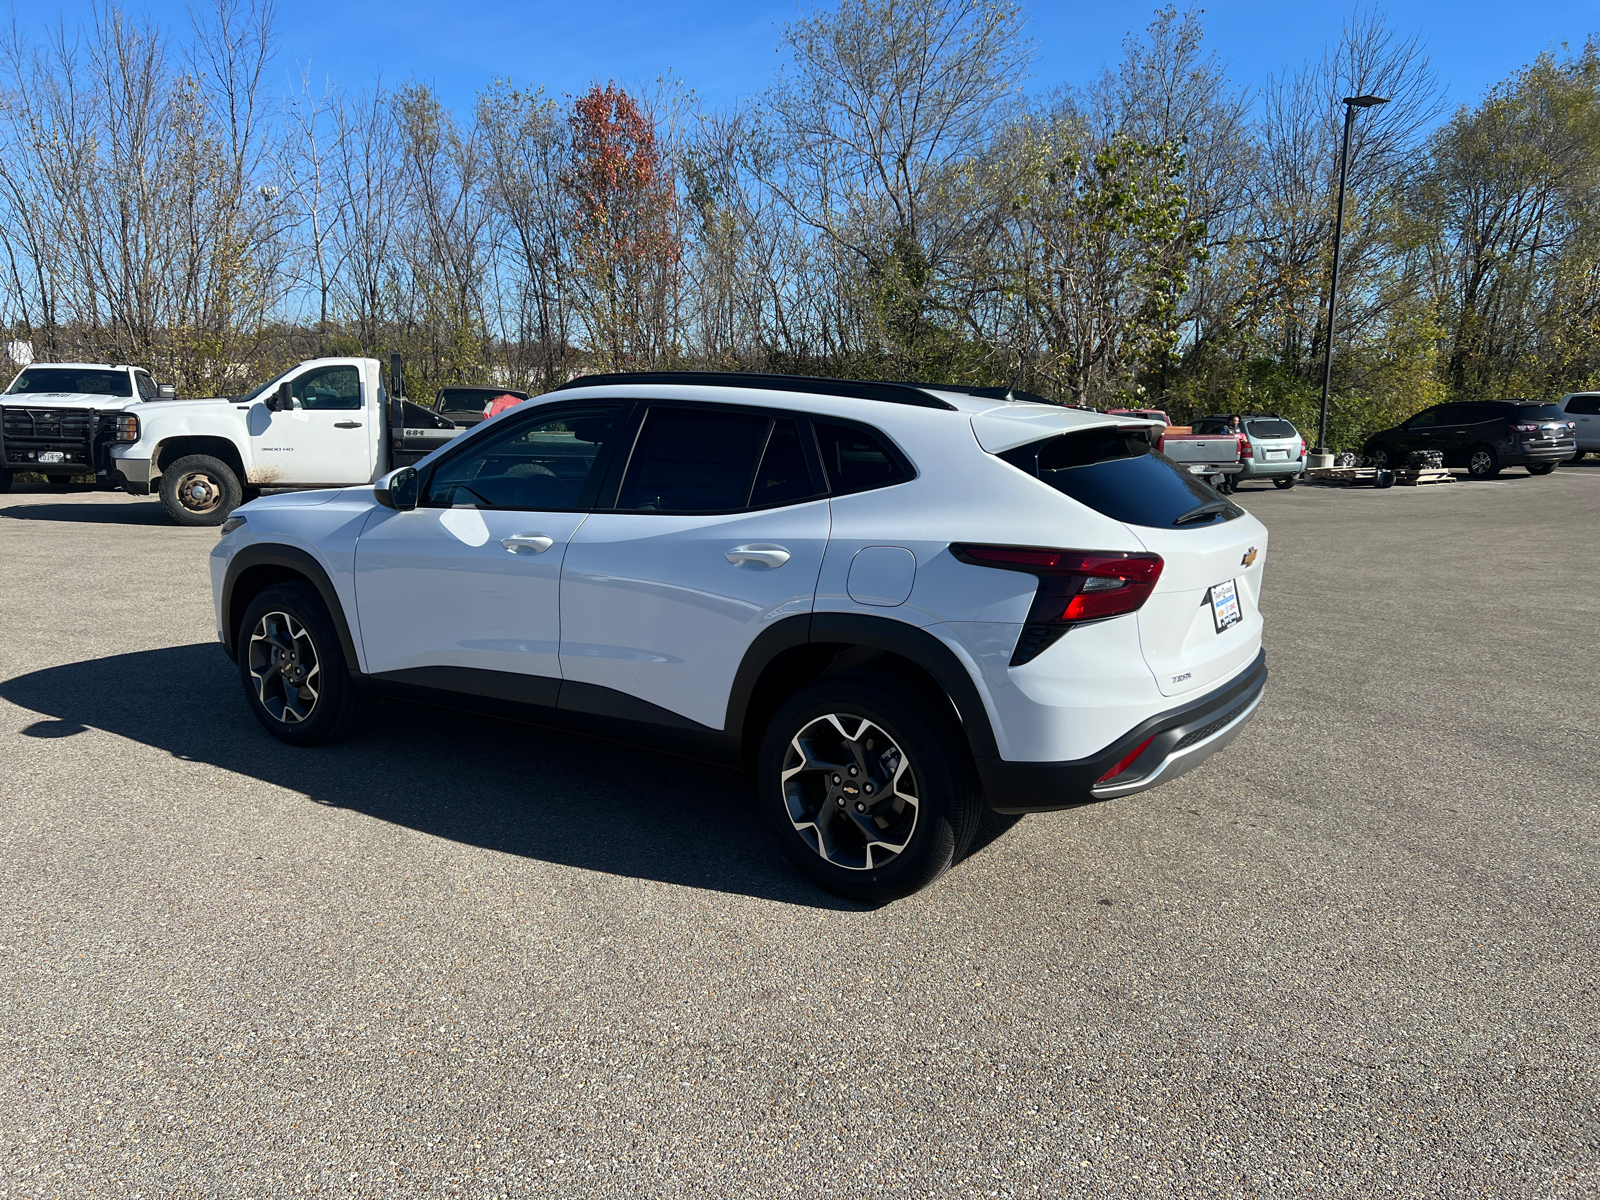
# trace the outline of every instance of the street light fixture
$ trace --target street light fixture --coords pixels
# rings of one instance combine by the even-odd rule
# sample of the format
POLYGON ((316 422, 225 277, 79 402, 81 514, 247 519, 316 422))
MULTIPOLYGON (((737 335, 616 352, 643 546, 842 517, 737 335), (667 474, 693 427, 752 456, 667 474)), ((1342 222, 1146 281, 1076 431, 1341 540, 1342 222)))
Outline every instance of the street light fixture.
POLYGON ((1325 338, 1325 358, 1318 435, 1315 454, 1328 456, 1326 433, 1328 418, 1332 352, 1337 303, 1342 230, 1345 202, 1346 178, 1348 169, 1352 126, 1356 111, 1388 103, 1389 99, 1373 95, 1362 95, 1343 99, 1346 109, 1343 132, 1334 246, 1325 338))

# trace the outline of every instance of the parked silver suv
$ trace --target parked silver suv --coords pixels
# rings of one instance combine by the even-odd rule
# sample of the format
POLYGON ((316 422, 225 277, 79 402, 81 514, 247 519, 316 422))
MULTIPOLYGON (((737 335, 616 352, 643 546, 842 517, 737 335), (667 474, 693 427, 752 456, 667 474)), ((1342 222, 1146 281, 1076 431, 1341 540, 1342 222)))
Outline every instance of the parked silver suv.
POLYGON ((1215 434, 1227 431, 1236 419, 1242 440, 1240 450, 1242 471, 1232 479, 1235 486, 1253 479, 1270 479, 1280 489, 1290 488, 1305 468, 1306 442, 1291 422, 1275 413, 1225 414, 1202 418, 1194 422, 1193 429, 1196 434, 1215 434))

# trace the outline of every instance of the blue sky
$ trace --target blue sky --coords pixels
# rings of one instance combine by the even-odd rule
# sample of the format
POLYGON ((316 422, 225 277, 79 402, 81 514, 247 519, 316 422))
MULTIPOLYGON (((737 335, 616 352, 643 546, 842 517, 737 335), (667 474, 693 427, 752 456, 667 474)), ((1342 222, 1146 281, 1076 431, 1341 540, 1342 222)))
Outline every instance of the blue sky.
MULTIPOLYGON (((576 92, 592 81, 638 83, 671 70, 713 106, 762 89, 780 64, 778 30, 803 10, 794 0, 608 0, 604 2, 477 0, 469 4, 424 0, 280 0, 280 75, 286 84, 297 62, 363 87, 380 73, 388 84, 415 77, 434 84, 449 104, 463 110, 490 78, 509 78, 518 86, 544 85, 553 96, 576 92)), ((1600 32, 1600 0, 1406 0, 1381 6, 1397 32, 1421 35, 1452 104, 1468 102, 1541 51, 1600 32)), ((1350 6, 1263 0, 1215 0, 1204 7, 1208 45, 1222 56, 1236 82, 1250 86, 1318 55, 1352 10, 1350 6)), ((1154 3, 1080 5, 1032 1, 1025 4, 1038 52, 1030 91, 1086 82, 1119 56, 1123 36, 1148 24, 1154 3)), ((35 32, 59 17, 72 26, 88 17, 88 0, 53 5, 36 2, 13 10, 24 31, 35 32)), ((123 0, 130 11, 145 11, 167 25, 187 24, 185 0, 123 0)))

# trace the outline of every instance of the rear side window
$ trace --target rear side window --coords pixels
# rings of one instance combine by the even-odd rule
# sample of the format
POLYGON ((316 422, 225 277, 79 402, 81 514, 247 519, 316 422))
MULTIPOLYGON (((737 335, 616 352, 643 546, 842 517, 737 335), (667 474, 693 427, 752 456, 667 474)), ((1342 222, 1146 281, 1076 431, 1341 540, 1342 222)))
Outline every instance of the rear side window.
POLYGON ((1197 476, 1151 449, 1146 439, 1108 428, 1085 430, 1040 441, 1002 453, 999 457, 1097 512, 1128 524, 1166 528, 1202 528, 1243 515, 1241 511, 1197 476))
POLYGON ((1250 437, 1261 439, 1274 439, 1298 437, 1298 432, 1290 422, 1279 419, 1258 419, 1246 422, 1246 429, 1250 437))
POLYGON ((749 501, 750 507, 762 507, 799 501, 817 495, 820 491, 813 481, 796 422, 792 419, 782 418, 774 421, 756 474, 749 501))
POLYGON ((882 436, 860 427, 817 422, 813 426, 832 494, 839 495, 863 491, 902 482, 913 477, 910 469, 882 436))
POLYGON ((1567 414, 1576 415, 1600 415, 1600 395, 1573 396, 1567 403, 1565 410, 1567 414))

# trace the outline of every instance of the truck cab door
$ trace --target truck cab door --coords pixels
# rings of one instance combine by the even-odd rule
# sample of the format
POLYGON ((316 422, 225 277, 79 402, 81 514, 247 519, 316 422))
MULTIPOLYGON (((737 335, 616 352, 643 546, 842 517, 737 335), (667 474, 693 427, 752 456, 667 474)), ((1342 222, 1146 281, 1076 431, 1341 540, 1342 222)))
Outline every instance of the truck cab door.
POLYGON ((288 380, 295 407, 275 412, 259 401, 250 415, 249 426, 253 463, 250 482, 258 486, 356 485, 371 481, 375 465, 374 406, 365 402, 372 382, 364 380, 357 360, 315 363, 288 380))

